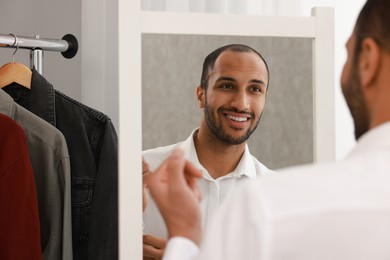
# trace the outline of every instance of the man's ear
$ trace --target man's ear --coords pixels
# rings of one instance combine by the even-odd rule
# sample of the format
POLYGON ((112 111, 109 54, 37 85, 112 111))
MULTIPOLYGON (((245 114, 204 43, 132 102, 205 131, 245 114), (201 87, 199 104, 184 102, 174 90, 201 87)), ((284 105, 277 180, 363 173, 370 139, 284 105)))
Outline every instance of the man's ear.
POLYGON ((360 80, 363 88, 371 86, 371 84, 376 78, 379 70, 380 64, 380 48, 374 39, 370 38, 367 38, 362 41, 362 45, 359 60, 359 64, 360 80))
POLYGON ((205 106, 205 89, 200 85, 198 85, 196 89, 196 94, 198 102, 198 104, 200 108, 204 108, 205 106))

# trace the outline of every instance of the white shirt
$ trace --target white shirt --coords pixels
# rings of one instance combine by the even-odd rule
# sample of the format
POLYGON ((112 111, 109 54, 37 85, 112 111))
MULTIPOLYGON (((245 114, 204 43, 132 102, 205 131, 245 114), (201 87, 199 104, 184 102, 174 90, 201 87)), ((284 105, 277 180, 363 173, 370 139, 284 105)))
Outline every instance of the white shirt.
MULTIPOLYGON (((198 186, 202 194, 202 199, 201 203, 203 224, 206 227, 210 218, 216 211, 219 206, 226 198, 228 194, 236 188, 238 184, 248 179, 256 179, 259 175, 268 174, 272 172, 251 155, 247 145, 239 163, 234 171, 217 179, 213 179, 205 168, 200 163, 195 148, 193 137, 197 130, 196 128, 185 141, 173 145, 147 150, 143 152, 143 156, 148 163, 152 171, 156 169, 170 154, 175 148, 179 147, 184 150, 187 159, 203 172, 203 177, 198 182, 198 186)), ((154 201, 149 194, 150 200, 146 209, 143 214, 144 228, 144 234, 149 234, 160 237, 167 237, 167 230, 162 217, 154 201)))
POLYGON ((360 138, 357 145, 345 159, 339 162, 295 168, 272 175, 262 177, 261 181, 249 182, 239 188, 235 194, 223 205, 214 217, 201 246, 200 256, 197 247, 189 240, 179 237, 169 240, 164 256, 165 260, 207 259, 218 260, 257 259, 266 260, 314 260, 345 260, 390 259, 390 123, 386 123, 370 131, 360 138))

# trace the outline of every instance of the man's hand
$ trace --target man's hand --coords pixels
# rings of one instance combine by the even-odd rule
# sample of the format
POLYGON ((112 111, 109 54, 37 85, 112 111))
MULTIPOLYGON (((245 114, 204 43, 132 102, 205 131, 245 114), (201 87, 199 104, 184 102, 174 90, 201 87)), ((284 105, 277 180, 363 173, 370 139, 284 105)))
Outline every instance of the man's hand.
POLYGON ((165 247, 166 247, 167 239, 165 238, 156 237, 151 235, 143 235, 143 252, 144 260, 146 260, 153 259, 158 260, 162 259, 165 247))
POLYGON ((149 178, 148 184, 151 194, 155 201, 164 219, 168 230, 169 238, 177 236, 185 237, 200 245, 202 234, 201 214, 199 202, 200 198, 200 193, 197 187, 196 182, 202 175, 195 166, 185 160, 183 151, 180 149, 175 149, 171 154, 149 178))
POLYGON ((142 207, 143 205, 143 212, 144 212, 146 208, 148 203, 148 199, 147 188, 147 179, 151 173, 150 169, 148 164, 142 156, 142 180, 143 192, 142 196, 143 200, 142 207))

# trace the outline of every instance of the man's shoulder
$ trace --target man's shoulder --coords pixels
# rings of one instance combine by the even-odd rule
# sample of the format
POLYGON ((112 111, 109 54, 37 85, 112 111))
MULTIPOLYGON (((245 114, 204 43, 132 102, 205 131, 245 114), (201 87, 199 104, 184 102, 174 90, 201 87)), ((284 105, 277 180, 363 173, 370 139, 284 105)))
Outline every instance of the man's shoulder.
POLYGON ((266 196, 272 199, 272 204, 277 208, 289 201, 289 207, 283 206, 280 207, 284 209, 288 208, 295 212, 304 211, 309 208, 315 210, 322 207, 332 207, 336 202, 339 204, 347 203, 351 199, 355 199, 359 192, 366 184, 366 173, 364 173, 354 167, 354 162, 348 161, 343 161, 339 162, 333 162, 321 163, 314 165, 309 165, 295 166, 276 170, 277 174, 272 174, 259 179, 257 188, 262 191, 262 196, 266 196), (350 193, 345 193, 345 187, 350 187, 350 193))
POLYGON ((177 143, 165 146, 158 147, 150 149, 149 149, 142 151, 143 156, 161 156, 167 154, 168 154, 173 150, 178 147, 182 144, 182 142, 178 142, 180 143, 177 143))
POLYGON ((144 150, 142 153, 142 155, 151 168, 151 170, 155 170, 161 163, 161 162, 165 160, 174 149, 178 147, 183 143, 181 142, 167 146, 163 146, 155 148, 144 150))
POLYGON ((257 176, 259 176, 271 174, 275 173, 275 171, 269 169, 266 165, 261 162, 255 157, 252 155, 251 154, 252 161, 253 159, 253 164, 254 164, 257 176))

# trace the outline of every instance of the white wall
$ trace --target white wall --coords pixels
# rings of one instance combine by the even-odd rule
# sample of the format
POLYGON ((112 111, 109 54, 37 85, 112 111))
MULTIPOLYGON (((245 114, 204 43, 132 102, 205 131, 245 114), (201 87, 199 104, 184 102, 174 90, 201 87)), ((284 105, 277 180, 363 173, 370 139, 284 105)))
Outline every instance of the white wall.
POLYGON ((115 0, 81 0, 82 11, 81 18, 82 19, 81 26, 82 36, 81 47, 83 51, 81 54, 82 63, 81 61, 82 81, 81 98, 82 102, 108 115, 113 122, 116 129, 118 129, 118 26, 117 22, 118 12, 117 7, 119 3, 115 0))
MULTIPOLYGON (((22 36, 33 37, 35 34, 39 34, 41 38, 61 39, 64 35, 69 33, 75 35, 78 40, 81 41, 81 4, 80 0, 70 0, 66 1, 56 0, 37 0, 33 1, 17 0, 0 0, 0 34, 7 34, 11 33, 22 36)), ((44 52, 44 59, 43 76, 57 89, 75 99, 80 101, 81 95, 81 54, 82 50, 80 50, 75 57, 71 59, 65 59, 59 52, 44 52)), ((15 61, 22 63, 29 67, 30 63, 29 55, 30 51, 20 49, 15 56, 15 61)), ((0 48, 0 66, 11 61, 12 54, 15 49, 0 48)))

